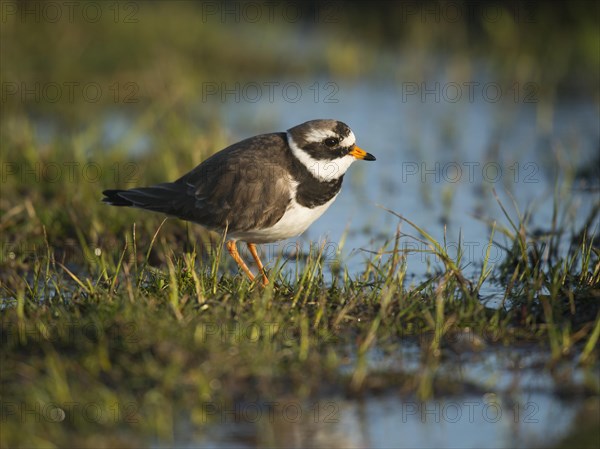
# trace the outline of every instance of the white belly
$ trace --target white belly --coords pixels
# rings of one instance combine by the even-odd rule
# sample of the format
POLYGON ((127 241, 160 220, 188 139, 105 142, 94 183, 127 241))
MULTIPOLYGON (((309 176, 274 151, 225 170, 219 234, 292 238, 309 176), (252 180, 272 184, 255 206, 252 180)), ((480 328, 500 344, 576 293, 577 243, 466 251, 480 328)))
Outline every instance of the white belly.
POLYGON ((247 231, 242 231, 228 234, 228 238, 236 240, 240 240, 252 243, 269 243, 297 236, 301 234, 316 220, 322 215, 333 202, 337 195, 330 200, 322 205, 311 209, 300 205, 292 198, 290 205, 280 220, 272 227, 259 230, 247 231))

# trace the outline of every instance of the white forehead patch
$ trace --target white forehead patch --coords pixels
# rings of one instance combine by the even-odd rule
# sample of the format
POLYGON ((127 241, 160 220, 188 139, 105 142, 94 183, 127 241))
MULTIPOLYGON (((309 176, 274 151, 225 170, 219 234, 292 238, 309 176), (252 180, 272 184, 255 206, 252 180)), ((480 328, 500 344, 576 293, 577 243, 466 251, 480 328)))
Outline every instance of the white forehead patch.
POLYGON ((320 129, 311 128, 310 132, 305 135, 307 142, 321 142, 327 138, 332 137, 337 137, 336 133, 332 130, 320 129))
POLYGON ((356 141, 356 139, 354 134, 350 129, 350 131, 349 135, 342 140, 340 144, 341 147, 348 148, 354 145, 356 141))

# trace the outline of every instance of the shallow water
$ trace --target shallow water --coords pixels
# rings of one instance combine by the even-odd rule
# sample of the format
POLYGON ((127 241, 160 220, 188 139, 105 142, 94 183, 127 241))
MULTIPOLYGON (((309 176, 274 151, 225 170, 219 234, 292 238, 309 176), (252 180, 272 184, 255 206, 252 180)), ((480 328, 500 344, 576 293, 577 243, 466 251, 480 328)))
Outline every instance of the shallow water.
MULTIPOLYGON (((323 397, 316 401, 295 402, 286 399, 239 403, 229 408, 222 408, 214 404, 207 404, 207 422, 194 425, 184 418, 180 421, 179 432, 174 435, 179 447, 251 448, 256 447, 369 447, 377 448, 452 447, 508 448, 549 446, 556 442, 572 427, 576 415, 583 403, 582 398, 561 399, 555 391, 553 378, 537 364, 548 355, 536 351, 499 348, 475 354, 450 356, 441 369, 441 374, 477 386, 462 394, 448 394, 437 400, 424 401, 402 395, 399 391, 389 390, 380 394, 369 394, 357 398, 323 397)), ((419 351, 416 345, 408 343, 392 356, 373 349, 368 356, 371 370, 417 372, 419 364, 419 351)), ((581 373, 575 373, 575 378, 581 378, 581 373)))
MULTIPOLYGON (((444 79, 427 80, 427 86, 434 88, 438 82, 440 95, 406 95, 406 87, 393 82, 338 84, 337 103, 316 102, 311 89, 294 104, 275 94, 273 102, 252 103, 241 101, 233 107, 226 103, 211 104, 221 115, 227 128, 235 131, 236 137, 243 138, 259 130, 270 131, 283 130, 306 120, 316 118, 337 118, 349 124, 356 134, 358 145, 377 156, 376 162, 356 161, 347 173, 341 194, 330 209, 299 239, 305 249, 311 241, 326 239, 336 245, 345 233, 344 259, 351 271, 359 271, 367 255, 360 250, 376 250, 396 232, 398 219, 382 209, 380 205, 406 217, 442 242, 445 232, 449 254, 456 254, 460 235, 464 252, 462 265, 476 269, 484 259, 489 243, 491 221, 503 226, 509 225, 492 193, 493 187, 514 221, 518 221, 512 198, 522 214, 529 207, 535 211, 531 228, 549 232, 555 191, 564 179, 555 177, 561 160, 561 169, 571 170, 589 163, 597 152, 597 143, 600 138, 598 106, 590 102, 558 104, 552 111, 552 119, 545 125, 541 117, 547 114, 539 96, 532 98, 538 102, 515 102, 515 90, 506 90, 496 103, 475 91, 471 102, 466 94, 458 102, 450 102, 448 93, 444 94, 444 79)), ((579 189, 564 185, 559 191, 563 204, 569 206, 569 219, 581 226, 594 199, 598 199, 598 186, 592 191, 579 189)), ((402 247, 411 251, 408 261, 409 274, 423 275, 427 269, 427 255, 415 252, 426 247, 410 238, 403 238, 402 247)), ((490 264, 504 259, 504 250, 495 243, 490 250, 490 264)), ((404 222, 401 231, 414 236, 419 234, 404 222)), ((497 84, 493 79, 477 78, 481 86, 497 84)), ((503 242, 501 235, 497 232, 495 242, 503 242)), ((329 82, 323 79, 317 85, 324 86, 329 82)))
MULTIPOLYGON (((600 135, 598 105, 588 102, 556 104, 549 114, 540 97, 534 102, 516 101, 507 90, 504 97, 494 103, 480 95, 457 102, 402 95, 402 88, 396 82, 362 82, 337 86, 336 103, 316 102, 312 92, 292 104, 276 94, 273 102, 254 103, 241 101, 233 105, 217 101, 211 105, 221 112, 222 121, 241 139, 260 131, 279 131, 313 118, 337 118, 352 126, 359 146, 377 156, 377 162, 356 162, 347 173, 342 192, 330 209, 300 239, 303 248, 325 238, 334 244, 344 237, 343 259, 351 271, 359 272, 369 254, 362 250, 377 251, 396 231, 399 219, 384 211, 378 204, 403 215, 441 241, 445 238, 451 254, 456 254, 460 234, 464 251, 462 266, 476 277, 487 250, 492 220, 503 226, 509 225, 492 193, 493 187, 514 221, 518 221, 512 199, 521 212, 535 210, 530 228, 549 232, 553 211, 553 197, 557 192, 567 209, 565 222, 580 227, 599 191, 588 191, 576 184, 565 184, 555 174, 585 166, 595 156, 600 135)), ((202 429, 200 439, 193 439, 193 426, 184 430, 177 444, 228 447, 529 447, 553 444, 570 429, 583 400, 563 401, 554 392, 555 380, 535 363, 536 354, 511 348, 466 355, 466 360, 444 360, 439 372, 483 388, 484 393, 466 394, 425 403, 393 393, 359 399, 321 398, 319 402, 336 411, 334 423, 315 419, 314 404, 295 405, 305 413, 297 421, 277 413, 271 420, 266 413, 254 422, 229 422, 221 415, 217 423, 202 429)), ((395 356, 373 353, 370 360, 371 369, 418 371, 420 350, 408 344, 395 356)), ((425 247, 406 237, 402 247, 413 250, 407 258, 408 270, 417 280, 437 264, 419 251, 425 247)), ((494 285, 483 286, 482 296, 489 306, 499 305, 503 292, 494 285)), ((490 253, 490 265, 504 259, 503 238, 498 231, 490 253)), ((417 232, 404 223, 401 231, 416 237, 417 232)), ((495 82, 484 75, 476 79, 482 84, 495 82)), ((429 80, 428 84, 445 81, 441 78, 429 80)))

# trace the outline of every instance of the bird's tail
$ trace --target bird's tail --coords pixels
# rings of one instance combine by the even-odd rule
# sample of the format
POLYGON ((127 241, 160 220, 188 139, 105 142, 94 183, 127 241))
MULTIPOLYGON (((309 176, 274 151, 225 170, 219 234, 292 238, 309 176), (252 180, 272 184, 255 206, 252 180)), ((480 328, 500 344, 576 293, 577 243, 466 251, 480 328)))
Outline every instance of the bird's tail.
POLYGON ((108 204, 116 206, 122 206, 135 207, 168 214, 173 214, 176 212, 178 200, 186 193, 183 185, 176 183, 164 183, 153 186, 137 188, 127 190, 113 189, 103 191, 104 198, 101 200, 108 204))

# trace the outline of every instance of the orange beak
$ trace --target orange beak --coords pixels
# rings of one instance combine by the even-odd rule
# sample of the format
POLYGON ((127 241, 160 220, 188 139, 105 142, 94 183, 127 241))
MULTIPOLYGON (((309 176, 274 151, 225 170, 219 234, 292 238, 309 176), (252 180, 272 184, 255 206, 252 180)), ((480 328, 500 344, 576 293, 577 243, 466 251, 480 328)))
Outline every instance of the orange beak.
POLYGON ((358 146, 354 145, 350 152, 348 153, 357 159, 369 161, 375 161, 376 159, 373 155, 365 151, 358 147, 358 146))

